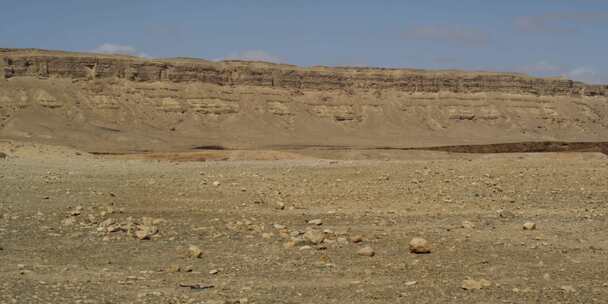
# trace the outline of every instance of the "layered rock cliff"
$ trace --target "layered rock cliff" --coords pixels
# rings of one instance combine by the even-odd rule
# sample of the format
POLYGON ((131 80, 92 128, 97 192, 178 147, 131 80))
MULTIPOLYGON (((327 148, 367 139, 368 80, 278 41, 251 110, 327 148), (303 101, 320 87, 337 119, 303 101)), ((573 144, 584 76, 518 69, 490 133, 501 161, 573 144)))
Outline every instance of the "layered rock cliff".
POLYGON ((487 72, 431 71, 404 69, 303 67, 256 62, 229 61, 217 62, 185 58, 150 60, 133 57, 32 50, 0 49, 0 138, 26 139, 67 144, 91 150, 117 151, 136 150, 181 150, 203 145, 218 145, 236 148, 287 147, 303 146, 408 147, 529 141, 608 141, 608 86, 588 85, 570 80, 529 77, 525 75, 487 72))

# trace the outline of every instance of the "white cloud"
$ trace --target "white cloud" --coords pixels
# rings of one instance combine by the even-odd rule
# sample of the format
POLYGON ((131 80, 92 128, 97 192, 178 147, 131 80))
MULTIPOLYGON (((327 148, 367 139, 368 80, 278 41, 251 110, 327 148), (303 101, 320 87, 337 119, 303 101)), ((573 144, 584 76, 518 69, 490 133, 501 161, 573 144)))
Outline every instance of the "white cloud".
POLYGON ((586 66, 569 67, 564 65, 554 64, 547 61, 540 61, 538 63, 517 68, 516 71, 537 76, 559 76, 568 79, 591 84, 600 84, 608 82, 608 75, 600 73, 594 69, 586 66))
POLYGON ((486 46, 489 42, 489 35, 485 32, 474 28, 470 28, 457 25, 434 25, 430 26, 420 26, 411 28, 402 33, 401 38, 409 40, 424 40, 454 43, 469 46, 486 46))
POLYGON ((276 63, 285 63, 285 60, 279 57, 262 50, 247 50, 236 53, 232 53, 225 57, 217 60, 235 60, 256 61, 260 61, 276 63))
POLYGON ((559 33, 563 34, 574 33, 578 31, 582 25, 586 24, 589 25, 604 23, 608 23, 608 12, 601 11, 597 12, 573 12, 549 13, 533 16, 520 16, 515 19, 514 23, 516 28, 522 32, 551 33, 559 33))
POLYGON ((563 72, 563 68, 557 65, 552 64, 546 61, 541 61, 537 63, 516 69, 520 72, 531 74, 558 74, 563 72))
POLYGON ((589 83, 601 83, 602 79, 601 75, 591 68, 585 67, 578 67, 564 73, 564 76, 570 79, 584 82, 589 83))
POLYGON ((103 43, 91 51, 96 53, 111 54, 118 54, 135 56, 149 58, 151 57, 145 53, 137 51, 133 46, 108 43, 103 43))
POLYGON ((92 51, 94 51, 99 53, 120 54, 132 54, 136 53, 136 49, 134 47, 126 45, 122 45, 107 43, 103 43, 105 44, 100 45, 92 51))

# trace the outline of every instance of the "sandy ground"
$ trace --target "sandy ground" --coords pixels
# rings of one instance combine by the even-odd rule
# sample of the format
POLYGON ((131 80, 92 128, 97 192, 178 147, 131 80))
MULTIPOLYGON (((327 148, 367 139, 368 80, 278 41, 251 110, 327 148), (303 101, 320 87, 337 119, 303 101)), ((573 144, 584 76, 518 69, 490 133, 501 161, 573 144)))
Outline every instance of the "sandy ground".
POLYGON ((223 157, 229 161, 190 161, 191 157, 149 157, 97 156, 57 147, 30 144, 0 143, 0 150, 9 156, 0 160, 0 303, 531 303, 606 303, 608 296, 608 157, 593 153, 473 155, 417 152, 376 155, 361 153, 316 152, 298 156, 295 152, 282 157, 283 152, 259 157, 260 152, 223 157), (411 254, 407 245, 413 237, 423 237, 433 245, 430 254, 411 254), (357 254, 360 249, 370 246, 374 256, 357 254), (535 223, 536 230, 523 230, 525 222, 535 223))

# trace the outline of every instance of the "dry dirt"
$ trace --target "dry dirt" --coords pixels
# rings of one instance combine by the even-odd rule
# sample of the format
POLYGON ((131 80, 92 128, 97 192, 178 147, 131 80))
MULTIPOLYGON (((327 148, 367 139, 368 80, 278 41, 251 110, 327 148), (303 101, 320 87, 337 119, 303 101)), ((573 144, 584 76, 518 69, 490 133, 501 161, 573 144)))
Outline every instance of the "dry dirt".
POLYGON ((608 157, 602 153, 457 154, 421 151, 200 151, 196 154, 94 155, 61 147, 12 141, 0 143, 0 151, 7 154, 0 162, 0 303, 541 303, 605 303, 608 298, 608 218, 608 157), (414 236, 428 240, 433 248, 430 254, 413 254, 407 245, 414 236), (535 230, 522 229, 527 221, 535 224, 535 230), (202 252, 199 258, 191 255, 197 248, 202 252))
POLYGON ((508 73, 366 68, 299 67, 258 62, 227 61, 216 62, 194 59, 142 59, 137 57, 0 48, 0 303, 510 303, 608 303, 608 86, 508 73))

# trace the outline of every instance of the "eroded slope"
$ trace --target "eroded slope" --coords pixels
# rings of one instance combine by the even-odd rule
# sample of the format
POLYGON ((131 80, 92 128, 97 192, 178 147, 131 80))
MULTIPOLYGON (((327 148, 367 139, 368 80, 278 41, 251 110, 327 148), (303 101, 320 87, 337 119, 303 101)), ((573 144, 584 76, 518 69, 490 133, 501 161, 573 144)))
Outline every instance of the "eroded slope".
POLYGON ((27 50, 2 49, 0 55, 0 137, 65 144, 93 151, 182 150, 203 145, 214 145, 237 148, 325 146, 380 147, 407 147, 540 141, 608 141, 608 87, 587 85, 569 80, 534 78, 523 75, 485 72, 431 71, 396 69, 302 67, 255 62, 218 62, 190 59, 146 60, 134 57, 27 50))

